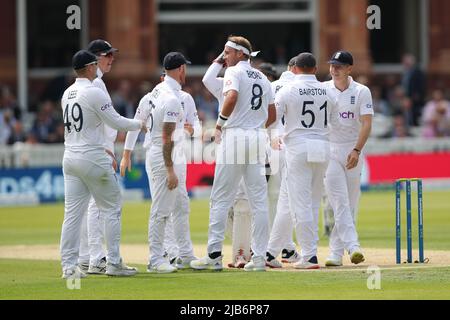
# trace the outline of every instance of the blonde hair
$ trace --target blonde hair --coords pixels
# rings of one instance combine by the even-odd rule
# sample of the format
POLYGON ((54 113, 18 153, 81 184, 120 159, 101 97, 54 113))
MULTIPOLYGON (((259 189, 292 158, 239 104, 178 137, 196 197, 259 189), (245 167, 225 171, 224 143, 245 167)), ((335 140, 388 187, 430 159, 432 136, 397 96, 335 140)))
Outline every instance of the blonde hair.
MULTIPOLYGON (((242 46, 247 49, 251 52, 253 51, 252 48, 250 41, 245 38, 241 36, 235 36, 231 35, 228 37, 228 41, 230 41, 242 46)), ((244 54, 247 56, 249 55, 244 54)))

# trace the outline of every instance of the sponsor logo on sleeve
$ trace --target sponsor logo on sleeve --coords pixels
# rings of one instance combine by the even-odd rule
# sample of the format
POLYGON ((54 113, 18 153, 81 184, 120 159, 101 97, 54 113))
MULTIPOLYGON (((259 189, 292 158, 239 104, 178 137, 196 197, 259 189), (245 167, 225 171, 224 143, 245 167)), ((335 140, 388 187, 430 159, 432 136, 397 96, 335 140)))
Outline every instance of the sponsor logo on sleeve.
POLYGON ((112 106, 111 103, 108 103, 106 104, 101 107, 101 111, 105 111, 111 107, 112 106))
POLYGON ((229 86, 233 83, 232 82, 231 80, 227 80, 225 84, 225 86, 229 86))
POLYGON ((372 109, 372 104, 366 104, 366 108, 368 109, 372 109))

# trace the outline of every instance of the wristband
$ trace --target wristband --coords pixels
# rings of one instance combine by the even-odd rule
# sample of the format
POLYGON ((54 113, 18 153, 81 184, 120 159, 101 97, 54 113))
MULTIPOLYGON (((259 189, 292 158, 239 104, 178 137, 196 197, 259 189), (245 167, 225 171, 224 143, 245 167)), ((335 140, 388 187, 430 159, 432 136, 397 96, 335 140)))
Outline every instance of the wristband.
POLYGON ((228 119, 228 118, 224 116, 220 113, 218 118, 217 121, 216 125, 222 127, 223 127, 226 122, 228 119))
POLYGON ((362 151, 356 148, 354 148, 353 151, 356 151, 358 154, 359 156, 361 152, 362 151))

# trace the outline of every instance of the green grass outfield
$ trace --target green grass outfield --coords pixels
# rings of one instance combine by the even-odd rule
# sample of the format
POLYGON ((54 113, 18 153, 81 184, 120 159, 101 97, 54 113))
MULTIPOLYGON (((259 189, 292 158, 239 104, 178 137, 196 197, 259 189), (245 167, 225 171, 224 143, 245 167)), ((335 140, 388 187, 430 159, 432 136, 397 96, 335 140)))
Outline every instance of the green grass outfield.
MULTIPOLYGON (((47 261, 6 259, 0 259, 0 299, 208 299, 403 299, 450 299, 450 265, 437 267, 413 265, 381 269, 381 290, 368 290, 367 285, 368 274, 365 269, 352 269, 305 271, 271 271, 264 273, 249 273, 233 270, 214 272, 181 271, 175 274, 163 275, 141 273, 135 278, 109 278, 105 276, 92 276, 81 280, 81 290, 68 290, 65 281, 60 279, 61 272, 58 260, 47 261)), ((2 246, 47 244, 58 245, 63 214, 63 204, 36 207, 0 208, 0 258, 2 246)), ((394 192, 369 192, 362 195, 358 225, 362 248, 395 248, 394 192)), ((425 192, 424 200, 425 257, 428 250, 450 250, 450 192, 425 192)), ((123 211, 123 229, 122 244, 145 244, 147 240, 147 226, 150 203, 137 204, 125 204, 123 211)), ((208 201, 191 201, 191 233, 194 244, 205 244, 207 240, 208 214, 208 201)), ((322 238, 320 245, 327 246, 327 240, 322 238)), ((141 271, 145 270, 145 265, 138 265, 141 271)), ((414 213, 413 220, 415 226, 417 217, 414 213)), ((412 234, 416 238, 416 228, 412 234)))

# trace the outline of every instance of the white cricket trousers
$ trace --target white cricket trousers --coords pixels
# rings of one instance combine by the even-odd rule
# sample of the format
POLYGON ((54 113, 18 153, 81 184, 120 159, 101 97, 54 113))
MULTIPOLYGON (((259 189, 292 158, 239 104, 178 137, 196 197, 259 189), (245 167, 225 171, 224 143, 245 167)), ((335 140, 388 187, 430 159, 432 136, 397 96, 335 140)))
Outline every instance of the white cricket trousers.
POLYGON ((361 153, 357 166, 350 170, 345 169, 347 158, 354 147, 355 142, 345 144, 338 144, 332 143, 330 147, 331 152, 330 159, 330 163, 326 172, 325 185, 329 201, 333 209, 335 224, 330 237, 330 250, 331 254, 337 257, 342 257, 345 249, 350 251, 359 246, 356 224, 358 205, 360 194, 360 182, 363 163, 363 156, 361 153))
POLYGON ((269 189, 269 208, 271 213, 270 217, 273 221, 271 226, 270 237, 267 251, 276 258, 284 248, 290 251, 297 249, 293 239, 293 234, 294 228, 289 207, 289 203, 286 184, 282 182, 285 178, 286 174, 286 150, 275 150, 271 149, 270 152, 271 168, 272 174, 269 179, 268 185, 269 189))
POLYGON ((99 264, 102 258, 107 257, 103 246, 104 244, 105 222, 104 215, 100 214, 100 210, 97 206, 93 197, 91 197, 86 215, 84 215, 81 233, 80 246, 79 263, 88 263, 95 266, 99 264))
POLYGON ((174 220, 177 219, 181 225, 185 230, 184 232, 187 233, 188 239, 190 239, 189 216, 189 206, 187 206, 188 211, 187 213, 180 211, 179 214, 175 213, 175 212, 171 214, 166 222, 165 236, 164 243, 164 249, 168 256, 169 260, 179 257, 183 259, 186 258, 194 258, 193 247, 191 241, 185 241, 181 251, 178 246, 178 245, 174 231, 174 220))
POLYGON ((80 243, 80 234, 83 217, 86 213, 91 196, 95 199, 101 214, 105 216, 105 234, 107 249, 107 259, 110 264, 118 264, 120 260, 121 215, 121 194, 117 179, 111 167, 111 163, 106 154, 102 157, 95 153, 89 160, 69 157, 64 157, 63 162, 63 166, 65 193, 65 212, 62 230, 60 248, 63 271, 75 268, 78 260, 80 243))
MULTIPOLYGON (((323 189, 323 181, 329 158, 329 149, 324 147, 325 156, 323 162, 312 162, 308 161, 307 141, 301 140, 287 145, 286 152, 286 160, 287 172, 285 180, 289 197, 289 206, 291 213, 293 224, 295 228, 297 240, 301 248, 301 256, 306 261, 317 255, 317 244, 319 240, 318 231, 318 221, 319 211, 323 189)), ((325 143, 328 147, 328 143, 323 141, 316 141, 318 142, 325 143)))
POLYGON ((252 238, 251 247, 255 257, 265 257, 269 233, 269 226, 267 192, 267 184, 265 176, 265 154, 266 134, 264 130, 247 130, 230 128, 223 131, 221 143, 216 148, 216 164, 214 181, 212 189, 210 207, 210 215, 207 253, 222 252, 228 212, 234 201, 239 183, 243 177, 247 191, 250 207, 253 218, 252 227, 252 238))
POLYGON ((286 181, 287 167, 283 166, 281 177, 280 188, 275 218, 270 234, 270 238, 267 251, 276 258, 284 248, 291 251, 297 249, 292 239, 294 230, 294 226, 289 205, 289 200, 286 181))
MULTIPOLYGON (((182 258, 194 256, 192 244, 190 236, 189 217, 189 200, 186 188, 186 162, 174 161, 174 169, 178 179, 178 187, 169 191, 167 184, 167 172, 162 155, 162 151, 161 146, 153 146, 147 151, 146 158, 146 169, 149 180, 152 202, 149 223, 149 231, 148 235, 150 255, 149 260, 149 265, 153 267, 157 267, 166 261, 164 257, 164 249, 165 229, 171 214, 173 221, 173 230, 177 246, 179 251, 178 256, 182 258)), ((173 151, 180 153, 182 148, 173 151)))

